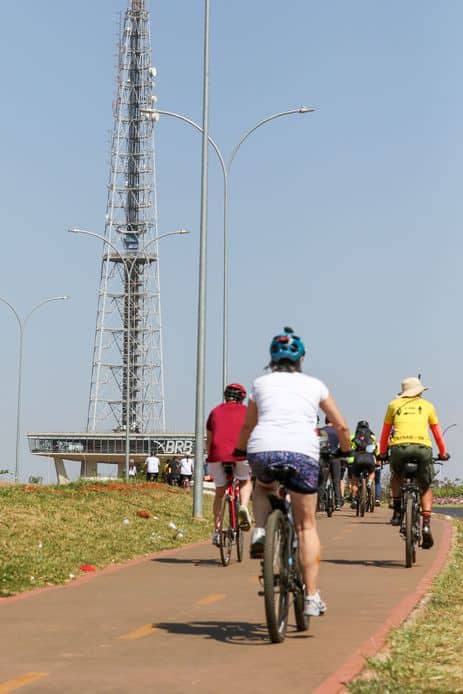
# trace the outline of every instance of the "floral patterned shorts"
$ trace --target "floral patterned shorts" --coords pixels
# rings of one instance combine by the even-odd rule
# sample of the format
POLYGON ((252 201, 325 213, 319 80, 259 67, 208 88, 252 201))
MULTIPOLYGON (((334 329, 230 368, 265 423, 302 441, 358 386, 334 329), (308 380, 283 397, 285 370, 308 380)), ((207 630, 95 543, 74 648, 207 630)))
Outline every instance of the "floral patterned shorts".
POLYGON ((273 482, 275 478, 270 467, 276 465, 288 466, 292 471, 287 481, 286 485, 289 491, 305 494, 312 494, 317 492, 319 475, 319 465, 317 461, 309 456, 297 452, 281 451, 265 451, 267 452, 248 453, 248 461, 250 465, 253 473, 258 480, 265 484, 273 482))

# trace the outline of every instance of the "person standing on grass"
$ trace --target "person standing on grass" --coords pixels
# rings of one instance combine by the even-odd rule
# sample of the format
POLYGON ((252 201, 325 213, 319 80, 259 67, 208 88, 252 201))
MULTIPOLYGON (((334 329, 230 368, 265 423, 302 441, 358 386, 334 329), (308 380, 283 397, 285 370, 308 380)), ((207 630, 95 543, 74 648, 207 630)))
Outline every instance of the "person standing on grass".
POLYGON ((152 481, 157 482, 159 474, 160 460, 157 456, 151 455, 146 458, 145 462, 146 476, 146 481, 152 481))
POLYGON ((180 459, 180 472, 181 486, 188 487, 190 486, 194 470, 194 462, 193 457, 189 454, 180 459))
POLYGON ((130 459, 129 469, 128 474, 131 481, 135 480, 137 473, 137 468, 133 459, 130 459))

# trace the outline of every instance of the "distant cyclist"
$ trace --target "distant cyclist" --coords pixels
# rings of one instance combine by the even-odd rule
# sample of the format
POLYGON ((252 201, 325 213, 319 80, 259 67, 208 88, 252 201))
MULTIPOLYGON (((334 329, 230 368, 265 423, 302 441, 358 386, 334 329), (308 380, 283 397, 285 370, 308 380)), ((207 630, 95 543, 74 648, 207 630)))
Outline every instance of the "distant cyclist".
POLYGON ((213 476, 215 487, 215 496, 213 504, 214 528, 212 543, 218 545, 220 541, 220 513, 222 500, 227 486, 226 474, 223 468, 223 463, 234 463, 234 475, 240 482, 240 505, 238 515, 239 524, 242 530, 250 530, 251 521, 248 506, 252 490, 250 470, 248 462, 232 455, 246 416, 246 406, 242 403, 246 397, 246 390, 240 383, 231 383, 224 389, 224 402, 216 407, 210 412, 207 422, 207 459, 208 473, 213 476))
POLYGON ((430 427, 439 451, 439 460, 449 460, 435 408, 432 403, 422 398, 422 394, 426 389, 417 377, 407 377, 402 382, 402 387, 398 398, 391 401, 387 408, 380 441, 380 456, 384 459, 390 445, 389 453, 393 507, 392 525, 400 526, 400 493, 403 476, 403 465, 405 460, 411 456, 419 460, 417 480, 421 493, 422 519, 422 549, 430 549, 434 543, 431 531, 432 495, 431 483, 434 477, 432 443, 428 433, 430 427))
POLYGON ((344 502, 341 492, 341 482, 342 462, 340 458, 335 455, 339 448, 339 438, 336 429, 330 421, 328 417, 325 417, 325 426, 319 428, 319 432, 322 437, 325 434, 327 438, 326 452, 323 454, 321 449, 321 459, 326 458, 326 470, 323 471, 324 475, 323 483, 325 483, 327 475, 331 474, 333 485, 335 500, 335 510, 340 510, 344 502))
POLYGON ((277 493, 278 487, 270 467, 275 464, 290 467, 291 473, 287 486, 291 496, 295 525, 298 536, 300 565, 307 590, 305 615, 318 616, 326 612, 326 606, 316 589, 320 558, 320 544, 315 519, 319 470, 319 438, 316 432, 318 407, 323 410, 335 427, 343 451, 350 450, 349 429, 326 385, 316 378, 302 373, 302 364, 305 353, 304 343, 290 328, 285 328, 283 333, 275 336, 270 343, 270 373, 257 378, 253 384, 248 406, 246 421, 242 430, 235 453, 245 455, 247 450, 248 459, 256 479, 253 501, 253 506, 256 526, 251 537, 251 557, 260 558, 263 553, 266 521, 271 509, 268 494, 277 493))
POLYGON ((357 505, 358 484, 361 471, 368 472, 367 485, 370 486, 374 483, 376 463, 376 454, 377 444, 375 435, 366 420, 360 420, 357 425, 355 432, 351 438, 351 447, 355 454, 354 456, 348 459, 351 473, 351 485, 352 499, 351 508, 355 509, 357 505))

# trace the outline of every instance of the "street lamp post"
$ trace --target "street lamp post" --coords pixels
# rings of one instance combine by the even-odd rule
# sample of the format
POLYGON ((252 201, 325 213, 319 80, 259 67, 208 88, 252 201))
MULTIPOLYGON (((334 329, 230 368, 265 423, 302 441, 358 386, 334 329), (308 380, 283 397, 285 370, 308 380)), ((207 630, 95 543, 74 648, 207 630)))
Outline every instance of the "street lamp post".
POLYGON ((16 445, 15 468, 15 482, 18 483, 20 476, 20 437, 21 415, 21 402, 22 380, 23 354, 24 331, 27 323, 32 314, 42 306, 48 303, 56 301, 67 300, 69 296, 58 296, 45 299, 38 303, 26 316, 22 321, 18 313, 12 305, 4 298, 0 297, 0 301, 9 307, 17 321, 19 329, 19 346, 18 365, 17 388, 17 405, 16 428, 16 445))
MULTIPOLYGON (((263 119, 246 131, 232 151, 231 155, 227 162, 216 142, 208 135, 207 140, 214 150, 218 158, 222 170, 224 191, 223 196, 223 338, 222 377, 222 391, 224 391, 228 381, 228 230, 229 186, 231 167, 236 156, 241 146, 257 129, 271 121, 288 115, 312 113, 316 109, 302 106, 298 108, 279 112, 263 119)), ((140 111, 154 120, 158 119, 160 115, 166 115, 182 121, 190 125, 202 133, 203 129, 200 125, 191 119, 181 114, 166 110, 145 108, 140 111)))
POLYGON ((129 480, 130 438, 130 416, 129 416, 131 404, 130 391, 130 368, 131 354, 130 350, 131 336, 130 332, 131 320, 131 278, 133 269, 136 265, 137 258, 143 253, 152 245, 161 239, 170 236, 187 234, 189 231, 184 229, 159 235, 152 239, 138 252, 132 256, 123 256, 115 244, 110 241, 104 236, 97 233, 74 227, 68 229, 68 232, 78 234, 94 237, 101 240, 109 246, 115 252, 125 268, 127 279, 127 340, 126 363, 126 389, 125 406, 126 410, 125 433, 125 479, 129 480), (132 261, 129 268, 129 259, 132 261))

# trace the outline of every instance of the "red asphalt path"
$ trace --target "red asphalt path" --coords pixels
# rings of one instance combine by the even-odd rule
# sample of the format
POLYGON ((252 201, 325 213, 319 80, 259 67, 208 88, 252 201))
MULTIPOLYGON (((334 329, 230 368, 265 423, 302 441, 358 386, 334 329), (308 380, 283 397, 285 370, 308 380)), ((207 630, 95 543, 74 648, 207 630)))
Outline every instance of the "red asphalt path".
POLYGON ((161 694, 209 694, 224 693, 256 694, 280 691, 297 694, 335 694, 363 668, 364 659, 382 648, 389 630, 399 625, 423 596, 448 556, 453 532, 449 522, 433 520, 436 543, 431 551, 418 550, 417 564, 411 569, 403 568, 404 543, 388 522, 390 512, 381 508, 359 520, 347 509, 329 519, 322 515, 318 521, 323 548, 320 581, 322 595, 329 607, 324 618, 312 618, 308 632, 296 633, 292 616, 285 643, 269 645, 264 618, 263 599, 257 595, 260 562, 247 559, 239 566, 235 561, 226 569, 218 564, 218 550, 207 544, 192 545, 105 570, 63 586, 0 600, 0 694, 11 692, 103 693, 154 692, 161 694))

